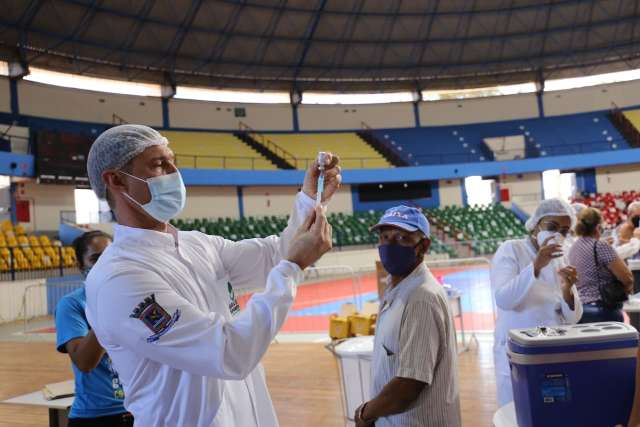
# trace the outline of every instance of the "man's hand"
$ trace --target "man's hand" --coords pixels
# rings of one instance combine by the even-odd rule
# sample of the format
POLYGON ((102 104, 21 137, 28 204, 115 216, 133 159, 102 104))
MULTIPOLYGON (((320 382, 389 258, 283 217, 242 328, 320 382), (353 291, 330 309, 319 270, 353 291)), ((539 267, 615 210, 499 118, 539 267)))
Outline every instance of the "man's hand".
POLYGON ((561 279, 563 287, 570 288, 575 284, 576 284, 578 279, 577 272, 576 268, 572 266, 566 266, 557 271, 561 279))
MULTIPOLYGON (((327 153, 326 160, 324 190, 322 198, 323 203, 330 199, 340 186, 342 177, 341 176, 341 168, 339 165, 339 157, 334 155, 331 153, 327 153)), ((312 199, 316 199, 317 185, 320 172, 317 159, 309 166, 306 172, 302 189, 303 192, 312 199)))
POLYGON ((550 240, 554 239, 556 236, 551 236, 545 240, 539 250, 534 261, 534 274, 536 278, 539 276, 541 270, 549 264, 553 259, 558 258, 562 256, 562 254, 557 254, 562 251, 562 246, 558 244, 549 244, 550 240))
POLYGON ((374 421, 372 420, 367 421, 362 419, 364 407, 366 404, 366 402, 362 404, 356 409, 354 416, 356 427, 370 427, 375 425, 374 421))
POLYGON ((303 270, 317 261, 321 256, 332 248, 332 229, 325 215, 323 207, 318 206, 311 212, 297 232, 290 245, 286 259, 296 264, 303 270))

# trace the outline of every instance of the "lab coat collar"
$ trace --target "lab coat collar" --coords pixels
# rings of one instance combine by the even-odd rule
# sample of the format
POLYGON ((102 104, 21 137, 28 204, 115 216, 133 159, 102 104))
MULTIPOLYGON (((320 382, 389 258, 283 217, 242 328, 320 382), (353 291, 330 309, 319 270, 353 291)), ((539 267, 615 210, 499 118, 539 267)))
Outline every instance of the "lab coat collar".
POLYGON ((147 229, 131 227, 119 224, 114 224, 114 242, 117 243, 128 239, 132 239, 142 241, 146 244, 150 244, 162 246, 178 247, 178 230, 170 224, 167 224, 168 232, 161 232, 147 229))
POLYGON ((411 292, 427 280, 427 269, 426 264, 422 262, 406 277, 393 288, 390 287, 391 276, 387 276, 387 287, 385 290, 384 300, 387 306, 390 305, 395 298, 401 295, 406 295, 411 292))
POLYGON ((537 255, 537 251, 532 242, 530 236, 528 236, 524 239, 525 241, 525 245, 534 257, 537 255))

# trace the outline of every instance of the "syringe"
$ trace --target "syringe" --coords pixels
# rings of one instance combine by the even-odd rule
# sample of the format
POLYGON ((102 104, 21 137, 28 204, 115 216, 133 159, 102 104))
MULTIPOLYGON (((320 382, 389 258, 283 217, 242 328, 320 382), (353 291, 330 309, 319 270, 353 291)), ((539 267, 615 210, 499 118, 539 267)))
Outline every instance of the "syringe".
POLYGON ((322 195, 324 191, 325 170, 327 157, 327 152, 319 152, 317 159, 319 171, 319 175, 317 185, 316 202, 316 206, 321 205, 322 199, 322 195))

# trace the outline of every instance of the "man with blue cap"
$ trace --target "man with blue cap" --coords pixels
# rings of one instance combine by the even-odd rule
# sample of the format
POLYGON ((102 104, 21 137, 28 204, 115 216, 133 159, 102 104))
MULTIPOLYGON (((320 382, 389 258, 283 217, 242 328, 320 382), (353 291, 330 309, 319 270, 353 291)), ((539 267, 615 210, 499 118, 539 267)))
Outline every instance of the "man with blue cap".
POLYGON ((437 281, 423 262, 431 244, 428 220, 418 208, 399 206, 388 210, 371 230, 378 233, 379 241, 378 248, 381 261, 389 275, 377 322, 372 365, 371 400, 362 404, 355 412, 356 427, 426 426, 431 427, 457 427, 461 425, 459 396, 456 369, 457 351, 454 325, 445 290, 437 281))

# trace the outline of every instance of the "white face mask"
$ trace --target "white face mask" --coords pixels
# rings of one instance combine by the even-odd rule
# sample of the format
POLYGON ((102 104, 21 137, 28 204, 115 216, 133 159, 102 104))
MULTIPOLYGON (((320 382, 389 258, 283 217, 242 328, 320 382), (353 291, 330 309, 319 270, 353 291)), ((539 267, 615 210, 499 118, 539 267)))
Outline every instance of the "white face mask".
MULTIPOLYGON (((538 232, 537 239, 538 246, 541 248, 544 244, 546 240, 552 237, 547 243, 547 245, 556 244, 563 245, 565 239, 563 235, 557 232, 543 230, 543 231, 538 232)), ((564 253, 562 248, 560 251, 554 253, 554 255, 563 255, 564 253)))
POLYGON ((543 230, 543 231, 538 232, 537 237, 537 242, 540 248, 544 245, 545 241, 551 237, 554 237, 546 244, 562 244, 564 240, 562 234, 555 232, 543 230))
POLYGON ((147 203, 143 205, 134 199, 127 193, 122 193, 130 200, 139 206, 150 216, 160 222, 165 223, 177 216, 183 210, 186 200, 186 190, 180 173, 176 171, 175 173, 144 179, 134 176, 123 171, 119 171, 126 175, 146 183, 149 189, 151 196, 151 200, 147 203))

